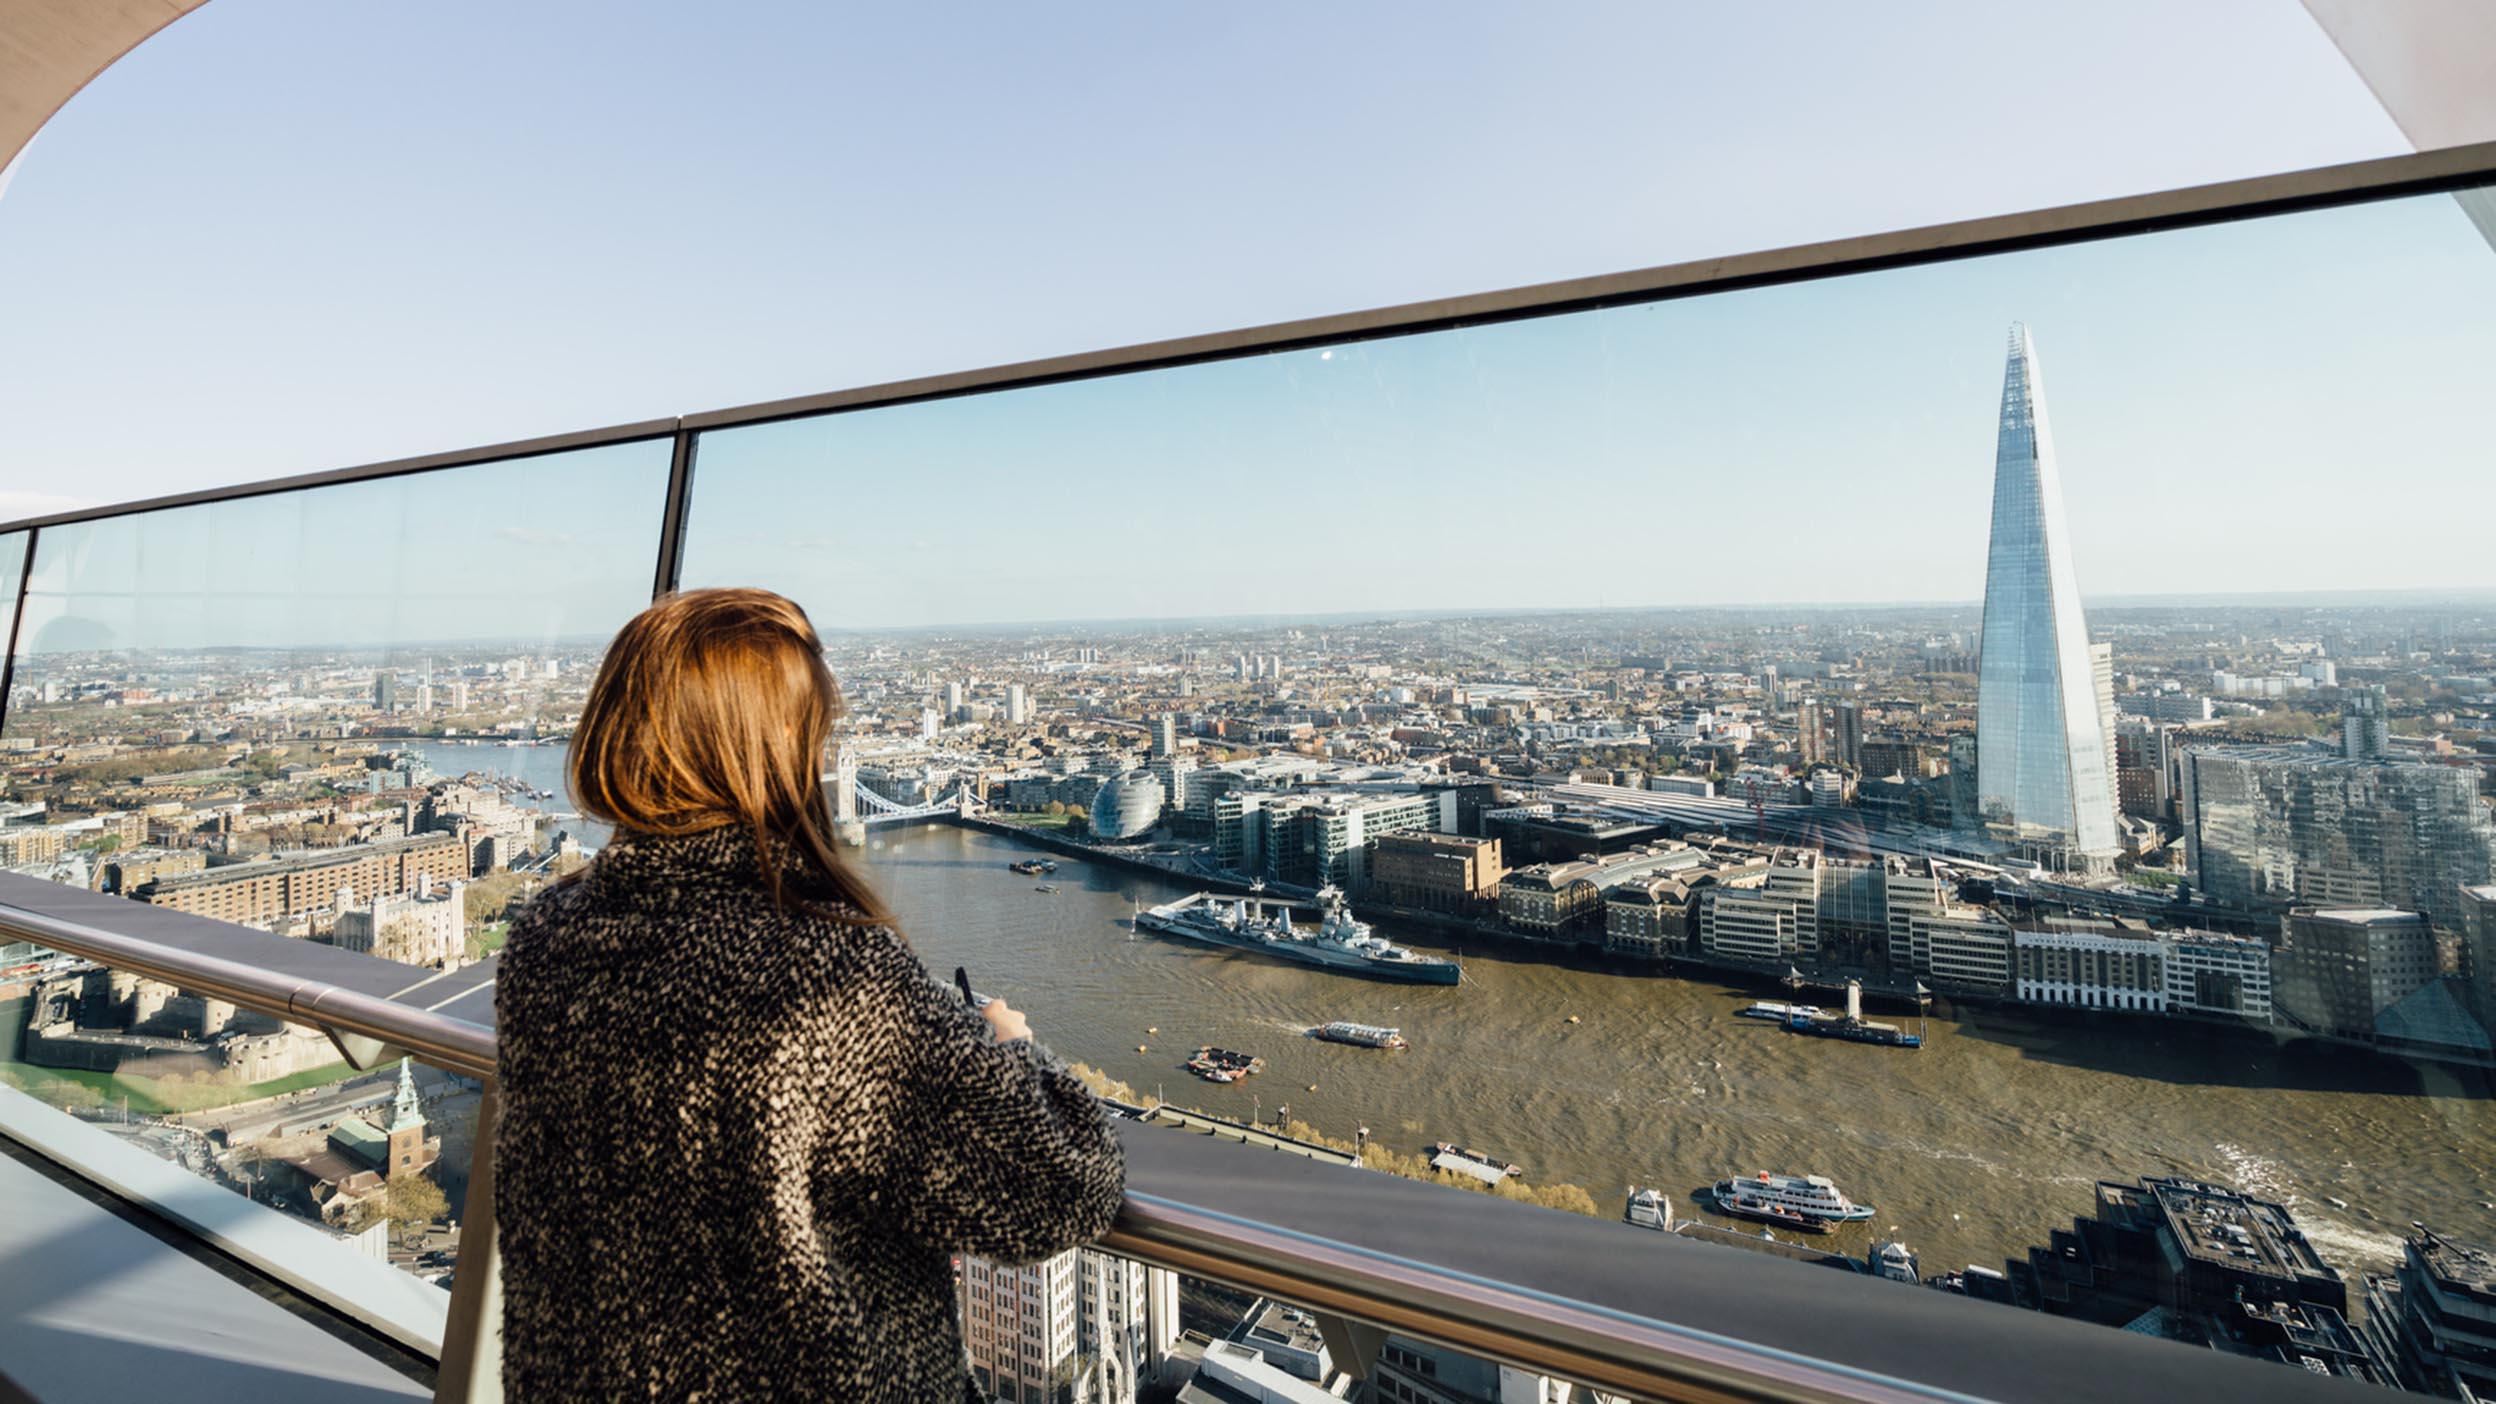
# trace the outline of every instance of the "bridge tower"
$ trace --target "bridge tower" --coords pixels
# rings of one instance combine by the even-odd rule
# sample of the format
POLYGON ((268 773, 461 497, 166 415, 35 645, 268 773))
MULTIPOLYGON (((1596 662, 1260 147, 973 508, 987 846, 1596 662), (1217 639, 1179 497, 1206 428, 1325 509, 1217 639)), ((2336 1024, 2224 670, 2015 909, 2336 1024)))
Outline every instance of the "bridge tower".
POLYGON ((865 841, 865 827, 857 815, 857 758, 847 742, 837 743, 834 778, 834 827, 836 841, 845 846, 862 847, 865 841))

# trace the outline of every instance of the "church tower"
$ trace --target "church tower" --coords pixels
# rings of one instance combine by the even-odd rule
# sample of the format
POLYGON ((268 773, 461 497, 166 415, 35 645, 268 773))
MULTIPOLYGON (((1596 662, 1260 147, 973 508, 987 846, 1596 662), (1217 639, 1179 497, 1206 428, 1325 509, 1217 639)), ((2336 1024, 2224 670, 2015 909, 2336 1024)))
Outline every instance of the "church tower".
POLYGON ((427 1124, 420 1109, 409 1060, 402 1057, 392 1119, 387 1128, 387 1161, 384 1167, 385 1178, 403 1173, 419 1173, 425 1164, 426 1134, 427 1124))

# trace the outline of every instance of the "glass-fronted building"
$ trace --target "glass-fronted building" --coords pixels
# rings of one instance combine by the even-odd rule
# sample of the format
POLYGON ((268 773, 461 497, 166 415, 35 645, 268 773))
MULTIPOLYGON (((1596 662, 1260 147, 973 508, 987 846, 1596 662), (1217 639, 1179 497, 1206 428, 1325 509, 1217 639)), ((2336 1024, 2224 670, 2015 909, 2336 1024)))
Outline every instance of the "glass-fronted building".
POLYGON ((2069 554, 2062 498, 2035 349, 2025 326, 2012 325, 2001 406, 1979 668, 1978 727, 1979 812, 1983 822, 2058 858, 2094 864, 2111 860, 2118 845, 2101 692, 2069 554))

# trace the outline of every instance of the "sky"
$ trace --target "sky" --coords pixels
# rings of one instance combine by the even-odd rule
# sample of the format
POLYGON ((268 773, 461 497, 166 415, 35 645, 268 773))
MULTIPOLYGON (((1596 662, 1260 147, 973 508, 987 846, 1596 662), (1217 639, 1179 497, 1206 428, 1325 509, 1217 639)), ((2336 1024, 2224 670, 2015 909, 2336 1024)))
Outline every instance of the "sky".
MULTIPOLYGON (((327 6, 290 0, 215 0, 98 78, 30 147, 0 210, 0 518, 66 501, 112 501, 1106 346, 2399 152, 2397 132, 2294 0, 2035 5, 1785 6, 968 7, 879 15, 787 5, 327 6)), ((2486 382, 2490 254, 2442 200, 2271 225, 1902 273, 891 412, 705 446, 688 571, 785 577, 830 624, 1341 609, 1976 597, 2003 326, 2028 319, 2047 369, 2084 592, 2466 585, 2455 514, 2376 514, 2318 537, 2312 499, 2360 471, 2382 496, 2461 494, 2487 466, 2452 398, 2486 382), (897 559, 951 552, 948 572, 897 559)), ((601 469, 596 532, 494 510, 461 527, 449 483, 423 497, 434 558, 513 571, 566 619, 648 564, 630 532, 641 471, 601 469)))

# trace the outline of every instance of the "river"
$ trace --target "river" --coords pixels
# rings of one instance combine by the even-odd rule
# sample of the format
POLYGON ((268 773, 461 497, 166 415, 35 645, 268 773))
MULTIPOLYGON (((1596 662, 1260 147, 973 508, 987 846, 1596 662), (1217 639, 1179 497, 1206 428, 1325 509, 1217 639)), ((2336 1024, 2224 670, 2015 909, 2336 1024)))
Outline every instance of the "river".
MULTIPOLYGON (((1796 1037, 1733 1013, 1754 998, 1787 998, 1779 988, 1636 973, 1463 947, 1466 983, 1447 990, 1382 984, 1127 931, 1131 912, 1189 889, 1115 865, 1063 859, 1050 896, 1005 868, 1028 851, 1011 839, 941 824, 875 828, 861 860, 934 970, 968 967, 978 985, 1027 1009, 1044 1042, 1146 1092, 1241 1118, 1279 1106, 1339 1137, 1360 1126, 1405 1151, 1445 1138, 1521 1163, 1535 1181, 1580 1183, 1611 1213, 1631 1186, 1660 1185, 1686 1210, 1694 1186, 1757 1169, 1826 1174, 1879 1215, 1819 1242, 1859 1253, 1875 1235, 1904 1238, 1933 1272, 2015 1255, 2091 1208, 2094 1181, 2182 1173, 2289 1201, 2312 1240, 2343 1270, 2389 1265, 2410 1219, 2484 1242, 2496 1233, 2496 1108, 2486 1075, 2311 1042, 2290 1043, 2126 1016, 1960 1009, 1931 1021, 1918 1053, 1796 1037), (1414 1048, 1391 1055, 1305 1039, 1306 1027, 1337 1018, 1402 1026, 1414 1048), (1197 1081, 1179 1063, 1204 1042, 1260 1054, 1268 1071, 1231 1087, 1197 1081)), ((561 796, 566 747, 414 746, 442 774, 488 769, 561 796)), ((603 825, 559 821, 593 849, 607 840, 603 825)), ((1402 941, 1437 947, 1428 933, 1388 931, 1402 941)))
POLYGON ((862 862, 931 969, 968 968, 976 985, 1027 1010, 1042 1041, 1147 1093, 1241 1118, 1288 1102, 1292 1115, 1339 1137, 1366 1123, 1375 1139, 1411 1151, 1445 1138, 1522 1163, 1532 1180, 1583 1184, 1610 1214, 1632 1185, 1662 1185, 1686 1211, 1692 1187, 1760 1169, 1826 1174, 1878 1216, 1818 1241, 1858 1255, 1877 1237, 1902 1237, 1932 1273, 1973 1263, 1994 1266, 2091 1210, 2093 1181, 2182 1173, 2288 1201, 2324 1255, 2346 1272, 2393 1263, 2410 1219, 2482 1241, 2496 1236, 2496 1145, 2486 1077, 2339 1048, 2107 1015, 1964 1010, 1930 1020, 1928 1047, 1915 1052, 1796 1037, 1733 1012, 1779 991, 1460 950, 1467 981, 1457 988, 1406 987, 1327 973, 1127 930, 1133 908, 1184 895, 1182 886, 1113 865, 1062 859, 1052 896, 1005 867, 1029 851, 1009 838, 943 825, 875 828, 862 862), (1414 1044, 1408 1053, 1365 1051, 1304 1038, 1308 1026, 1338 1018, 1399 1025, 1414 1044), (1266 1073, 1230 1087, 1196 1081, 1179 1064, 1205 1042, 1262 1055, 1266 1073))
MULTIPOLYGON (((438 775, 455 778, 473 772, 488 772, 557 796, 549 801, 516 800, 523 807, 536 808, 551 814, 578 814, 569 796, 564 777, 570 748, 564 744, 504 746, 490 743, 390 742, 391 748, 415 751, 438 775)), ((587 849, 603 848, 611 831, 604 825, 578 817, 549 820, 549 829, 568 831, 587 849)))

